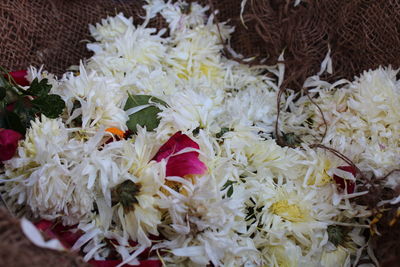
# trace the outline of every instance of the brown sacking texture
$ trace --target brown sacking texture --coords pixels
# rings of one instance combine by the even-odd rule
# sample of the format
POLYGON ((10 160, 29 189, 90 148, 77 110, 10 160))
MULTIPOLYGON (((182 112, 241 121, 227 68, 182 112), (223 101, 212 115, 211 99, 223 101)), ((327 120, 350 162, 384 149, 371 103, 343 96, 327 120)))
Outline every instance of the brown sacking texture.
POLYGON ((71 252, 64 251, 64 252, 41 248, 36 246, 25 236, 20 227, 20 223, 16 218, 12 217, 6 209, 0 206, 0 266, 24 267, 28 266, 33 267, 54 266, 61 267, 90 267, 89 263, 85 263, 81 257, 71 252))
POLYGON ((293 6, 294 1, 264 0, 249 0, 246 6, 244 17, 249 32, 257 32, 259 36, 251 40, 254 44, 252 53, 266 56, 268 64, 275 64, 280 53, 285 50, 285 63, 286 69, 285 84, 296 90, 300 90, 306 78, 317 73, 320 69, 320 64, 328 52, 328 44, 332 50, 331 57, 333 61, 333 75, 323 77, 332 81, 341 78, 351 79, 365 70, 376 68, 380 65, 391 65, 396 68, 400 66, 400 1, 387 0, 383 1, 365 0, 305 0, 298 7, 293 6))
MULTIPOLYGON (((231 40, 232 48, 247 57, 256 56, 260 59, 267 57, 267 64, 275 64, 281 52, 285 49, 285 59, 286 69, 285 84, 296 90, 300 90, 305 79, 319 71, 321 62, 327 53, 329 44, 332 51, 334 74, 326 77, 332 80, 340 78, 351 79, 365 70, 391 64, 395 67, 400 67, 400 2, 392 0, 379 1, 369 0, 312 0, 304 1, 297 7, 293 7, 294 0, 248 0, 244 13, 245 27, 239 19, 241 0, 200 0, 202 4, 212 4, 213 8, 219 10, 218 21, 230 20, 230 24, 236 26, 236 31, 231 40)), ((94 24, 107 16, 122 12, 127 16, 133 16, 136 23, 143 22, 139 16, 144 14, 142 7, 144 2, 140 0, 88 0, 84 1, 70 0, 38 0, 34 1, 24 0, 3 0, 0 4, 0 21, 2 38, 0 40, 0 65, 12 70, 23 69, 30 65, 40 66, 45 63, 45 68, 51 72, 61 74, 71 65, 77 65, 80 59, 87 58, 92 54, 86 49, 86 41, 91 40, 87 24, 94 24)), ((165 21, 159 17, 154 19, 151 26, 158 28, 165 27, 165 21)))
POLYGON ((142 7, 143 1, 89 0, 82 1, 74 0, 1 0, 0 5, 0 31, 2 36, 0 40, 0 65, 10 70, 25 69, 30 65, 39 66, 44 63, 45 69, 57 74, 64 73, 69 66, 78 64, 80 59, 87 58, 91 55, 87 50, 85 40, 90 39, 88 24, 95 24, 108 15, 115 15, 121 11, 127 16, 133 16, 135 20, 141 20, 138 16, 144 14, 142 7))
MULTIPOLYGON (((83 1, 73 0, 1 0, 0 5, 0 32, 2 37, 0 41, 0 65, 10 70, 26 69, 29 65, 38 66, 44 64, 47 71, 60 75, 70 66, 79 64, 80 59, 89 58, 92 54, 86 48, 86 43, 93 40, 90 35, 88 25, 97 23, 108 16, 112 16, 121 12, 127 17, 133 17, 135 24, 142 23, 145 12, 142 7, 146 1, 138 0, 87 0, 83 1)), ((236 6, 240 6, 240 1, 220 1, 214 0, 215 6, 221 9, 219 18, 223 21, 236 14, 236 6)), ((152 20, 149 26, 159 29, 167 27, 163 17, 159 16, 152 20)), ((201 4, 208 4, 209 0, 201 0, 201 4)))

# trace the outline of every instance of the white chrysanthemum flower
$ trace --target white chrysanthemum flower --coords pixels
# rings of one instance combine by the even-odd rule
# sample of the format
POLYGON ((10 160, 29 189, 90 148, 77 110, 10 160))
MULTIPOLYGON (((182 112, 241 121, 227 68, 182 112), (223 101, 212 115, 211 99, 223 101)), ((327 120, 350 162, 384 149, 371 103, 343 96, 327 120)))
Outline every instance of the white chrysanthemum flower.
MULTIPOLYGON (((74 250, 83 247, 85 251, 92 251, 87 255, 87 259, 109 253, 103 248, 104 244, 102 241, 113 233, 118 236, 118 249, 125 261, 138 251, 129 244, 129 240, 137 241, 141 247, 150 247, 151 241, 148 234, 158 235, 158 226, 161 222, 161 212, 158 208, 159 202, 157 195, 165 179, 165 162, 156 163, 152 159, 160 146, 155 138, 155 133, 151 134, 139 127, 137 137, 133 140, 127 140, 115 141, 105 145, 102 150, 92 152, 83 163, 86 167, 81 171, 84 180, 88 180, 88 188, 93 189, 98 193, 95 200, 99 214, 93 214, 93 223, 83 222, 77 227, 86 233, 74 244, 74 250), (131 251, 125 253, 125 249, 131 251)), ((131 260, 136 259, 132 256, 131 260)))
POLYGON ((82 63, 79 68, 80 74, 76 77, 71 73, 54 92, 60 95, 65 102, 69 116, 67 124, 78 118, 81 122, 72 124, 75 126, 81 127, 88 130, 92 128, 98 129, 102 127, 115 127, 126 131, 126 123, 128 116, 122 108, 126 101, 127 95, 120 87, 112 77, 101 76, 93 71, 88 74, 82 63))
POLYGON ((40 119, 36 119, 28 130, 26 138, 19 146, 17 156, 6 162, 6 171, 5 176, 11 180, 5 182, 9 190, 7 194, 16 200, 18 204, 25 204, 38 216, 48 219, 54 219, 58 217, 62 217, 70 222, 75 223, 81 218, 90 216, 93 205, 93 192, 87 188, 85 180, 74 177, 72 172, 70 158, 81 156, 76 151, 81 149, 81 143, 75 140, 70 140, 68 131, 60 120, 49 119, 43 116, 40 119))
POLYGON ((199 80, 203 77, 210 81, 216 85, 222 85, 224 74, 221 62, 221 51, 223 47, 221 41, 224 41, 232 30, 221 23, 220 32, 219 32, 217 27, 210 21, 205 25, 198 26, 183 33, 171 40, 171 48, 168 52, 168 59, 167 64, 171 65, 171 69, 183 82, 186 80, 199 80))
POLYGON ((204 24, 206 17, 205 13, 209 8, 208 6, 204 7, 195 2, 191 3, 179 2, 169 3, 162 9, 161 14, 165 19, 169 25, 170 33, 173 35, 178 35, 187 29, 200 25, 204 24))
POLYGON ((89 25, 90 33, 95 40, 99 42, 115 42, 115 39, 122 36, 128 29, 134 28, 133 23, 133 18, 126 18, 121 12, 119 14, 113 17, 107 17, 106 19, 102 19, 100 23, 96 23, 96 25, 89 25))
POLYGON ((245 222, 243 218, 242 208, 243 202, 239 200, 239 194, 235 200, 223 199, 221 194, 212 176, 206 175, 197 178, 195 185, 183 179, 174 178, 183 184, 187 190, 187 195, 180 194, 167 187, 165 188, 170 192, 170 196, 165 196, 162 202, 161 207, 168 210, 168 218, 169 224, 163 224, 163 234, 170 241, 165 241, 156 247, 165 247, 171 249, 173 254, 179 257, 170 259, 179 262, 189 258, 191 262, 204 265, 210 262, 217 266, 226 265, 239 264, 252 255, 258 254, 251 242, 248 242, 239 235, 239 231, 245 231, 245 222))
POLYGON ((167 97, 168 107, 163 107, 163 111, 158 114, 161 119, 158 129, 158 133, 163 136, 179 131, 186 132, 191 132, 197 128, 204 129, 212 133, 217 133, 220 129, 218 125, 216 125, 216 118, 222 111, 220 106, 219 108, 220 103, 210 98, 202 93, 197 93, 192 90, 186 90, 167 97))
POLYGON ((132 71, 126 74, 124 79, 121 84, 129 93, 134 95, 139 94, 151 95, 159 98, 164 99, 166 95, 171 95, 176 93, 183 88, 176 84, 176 75, 164 71, 162 67, 157 67, 153 69, 148 68, 144 66, 139 66, 132 71))
MULTIPOLYGON (((315 101, 321 109, 328 124, 328 129, 324 143, 333 147, 351 158, 362 171, 373 171, 375 175, 382 176, 395 168, 400 160, 400 136, 399 132, 400 126, 400 109, 397 103, 400 99, 399 82, 396 78, 397 71, 382 67, 376 70, 365 72, 353 82, 335 90, 331 89, 332 85, 321 82, 321 88, 313 89, 320 95, 315 101)), ((311 110, 311 112, 304 112, 310 116, 306 119, 311 119, 308 134, 321 137, 325 129, 321 115, 317 108, 304 98, 297 105, 300 110, 311 110)))
POLYGON ((338 166, 341 162, 321 151, 315 152, 307 147, 305 151, 277 146, 273 140, 264 140, 256 135, 234 130, 223 135, 224 144, 223 148, 228 158, 232 158, 240 167, 240 179, 231 180, 233 196, 237 190, 245 190, 252 196, 246 201, 247 209, 247 219, 249 227, 249 235, 254 235, 255 246, 266 255, 262 260, 267 264, 278 264, 275 261, 295 266, 312 262, 316 265, 326 242, 327 227, 337 221, 347 220, 356 217, 365 217, 369 215, 364 208, 350 203, 348 199, 339 200, 340 204, 334 202, 337 191, 330 171, 338 166), (292 262, 282 254, 272 255, 275 246, 281 246, 286 249, 287 241, 293 242, 300 252, 298 259, 292 262))
POLYGON ((275 99, 276 93, 259 88, 249 88, 238 92, 238 93, 233 97, 226 100, 226 107, 224 108, 227 114, 221 120, 221 125, 230 128, 235 128, 235 125, 239 125, 254 126, 262 128, 267 133, 272 133, 274 128, 274 122, 276 119, 276 101, 275 99))
POLYGON ((138 189, 137 195, 135 195, 136 201, 129 207, 120 206, 118 212, 122 225, 124 230, 128 232, 131 238, 138 241, 141 245, 150 246, 151 244, 148 234, 158 235, 157 227, 161 222, 161 213, 157 208, 159 204, 158 198, 155 197, 164 183, 165 175, 165 162, 156 163, 152 160, 159 147, 154 139, 154 134, 146 134, 145 130, 140 128, 134 144, 133 150, 126 154, 135 160, 134 161, 129 171, 137 178, 134 181, 138 189))
MULTIPOLYGON (((58 82, 55 75, 48 72, 49 71, 44 70, 44 66, 43 65, 38 68, 31 66, 29 67, 27 73, 28 73, 26 78, 27 78, 28 81, 31 82, 36 78, 40 81, 43 79, 48 79, 48 81, 52 86, 53 88, 58 86, 58 82)), ((53 92, 53 90, 49 91, 52 92, 53 92)))
POLYGON ((142 26, 135 27, 130 20, 127 19, 122 15, 112 18, 107 19, 113 24, 118 24, 118 21, 122 20, 127 23, 130 27, 123 27, 118 31, 118 35, 110 40, 106 40, 108 35, 99 31, 108 26, 97 26, 98 30, 96 32, 101 36, 96 38, 101 42, 88 44, 88 49, 94 52, 94 56, 90 58, 88 65, 88 69, 93 69, 108 76, 112 76, 119 81, 123 80, 126 74, 133 71, 140 66, 146 66, 146 68, 161 67, 161 61, 165 56, 165 52, 167 48, 163 43, 166 41, 161 36, 165 31, 161 31, 156 34, 157 30, 152 28, 146 28, 142 26))

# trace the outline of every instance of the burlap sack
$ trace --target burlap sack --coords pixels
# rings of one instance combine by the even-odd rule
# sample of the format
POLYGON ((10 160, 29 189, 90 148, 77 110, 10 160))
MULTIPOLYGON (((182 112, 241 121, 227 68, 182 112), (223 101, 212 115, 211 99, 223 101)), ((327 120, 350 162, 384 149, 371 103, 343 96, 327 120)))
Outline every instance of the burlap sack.
POLYGON ((392 65, 396 68, 400 66, 400 1, 394 0, 303 0, 299 6, 293 7, 293 1, 283 1, 275 0, 265 1, 249 0, 244 17, 250 32, 258 32, 258 37, 251 40, 258 49, 257 53, 269 56, 268 63, 274 63, 281 52, 285 48, 285 61, 287 69, 286 83, 298 90, 308 76, 313 75, 319 71, 321 62, 327 53, 329 44, 332 52, 334 74, 330 76, 331 80, 341 78, 351 79, 365 70, 376 68, 380 65, 392 65))
MULTIPOLYGON (((318 0, 303 0, 299 6, 293 7, 294 0, 248 0, 244 14, 246 26, 242 25, 239 17, 241 0, 200 0, 204 4, 211 4, 214 9, 221 10, 217 20, 222 21, 230 19, 232 25, 236 26, 236 32, 231 41, 233 47, 239 52, 247 56, 267 57, 267 63, 274 64, 282 50, 285 49, 285 62, 287 67, 286 84, 298 90, 307 76, 314 74, 319 70, 320 63, 326 54, 330 44, 334 66, 334 74, 331 78, 351 78, 364 70, 390 64, 396 67, 400 67, 400 2, 396 0, 318 0)), ((12 69, 26 68, 29 64, 38 65, 45 64, 46 69, 57 74, 63 73, 68 66, 78 63, 81 58, 89 57, 90 53, 85 49, 85 40, 90 39, 87 24, 95 23, 106 16, 122 12, 140 22, 140 17, 143 13, 141 0, 87 0, 83 1, 71 0, 3 0, 0 4, 0 23, 1 27, 0 52, 0 65, 12 69)), ((153 26, 160 28, 165 22, 159 18, 153 21, 153 26)))
POLYGON ((67 251, 63 252, 40 248, 36 246, 28 240, 22 231, 18 220, 10 215, 5 208, 0 207, 0 266, 9 267, 24 267, 28 266, 33 267, 54 266, 61 267, 87 267, 92 266, 82 261, 84 260, 78 256, 78 255, 67 251))
MULTIPOLYGON (((214 8, 220 10, 218 21, 231 20, 231 24, 236 25, 236 33, 232 39, 232 46, 239 52, 247 56, 267 57, 267 63, 274 64, 282 50, 285 49, 285 61, 287 68, 287 84, 298 90, 306 77, 318 72, 320 63, 326 54, 329 44, 331 48, 334 67, 334 78, 344 77, 349 79, 366 69, 391 64, 395 67, 400 67, 400 2, 395 0, 352 0, 304 0, 298 7, 293 7, 294 0, 249 0, 246 6, 244 16, 246 27, 242 25, 239 17, 241 0, 201 0, 202 4, 212 4, 214 8)), ((13 69, 26 68, 29 64, 38 65, 44 64, 49 71, 59 74, 64 72, 67 67, 78 63, 81 58, 89 57, 90 53, 85 49, 85 40, 90 39, 87 24, 95 23, 106 16, 122 12, 140 22, 139 16, 143 14, 141 0, 88 0, 84 1, 68 0, 3 0, 0 4, 0 21, 2 38, 0 40, 0 65, 13 69)), ((159 18, 152 23, 158 28, 166 24, 159 18)))

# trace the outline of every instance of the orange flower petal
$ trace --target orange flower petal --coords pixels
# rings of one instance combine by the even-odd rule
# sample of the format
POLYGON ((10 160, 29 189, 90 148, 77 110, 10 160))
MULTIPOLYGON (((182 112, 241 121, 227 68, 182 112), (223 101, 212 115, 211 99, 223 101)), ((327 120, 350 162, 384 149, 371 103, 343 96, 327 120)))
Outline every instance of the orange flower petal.
POLYGON ((123 137, 124 139, 124 132, 121 130, 117 128, 111 127, 112 128, 108 128, 104 131, 109 132, 117 136, 122 139, 123 137))

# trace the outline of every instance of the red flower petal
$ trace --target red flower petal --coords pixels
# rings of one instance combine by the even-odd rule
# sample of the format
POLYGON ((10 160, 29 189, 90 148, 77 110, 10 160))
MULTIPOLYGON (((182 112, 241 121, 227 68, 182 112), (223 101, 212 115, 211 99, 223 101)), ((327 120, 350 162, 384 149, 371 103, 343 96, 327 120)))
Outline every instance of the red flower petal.
POLYGON ((8 129, 2 129, 4 130, 0 130, 0 162, 5 161, 11 159, 14 155, 17 149, 18 145, 18 141, 22 138, 21 134, 15 131, 8 129))
POLYGON ((72 226, 67 227, 60 224, 54 224, 53 222, 45 220, 41 220, 34 225, 40 230, 48 237, 57 239, 61 242, 63 246, 67 248, 71 248, 75 243, 82 235, 83 233, 80 231, 72 231, 70 230, 76 227, 72 226))
POLYGON ((186 148, 193 148, 198 149, 200 148, 198 144, 191 139, 186 135, 182 134, 181 132, 177 132, 162 146, 160 148, 156 155, 153 159, 157 161, 158 162, 165 158, 186 148))
POLYGON ((166 176, 176 176, 183 177, 186 175, 193 175, 197 174, 199 175, 205 173, 207 169, 206 165, 201 161, 199 160, 197 152, 189 152, 170 157, 168 160, 166 167, 166 176))
POLYGON ((46 220, 42 220, 36 223, 35 224, 36 228, 37 228, 42 231, 44 232, 52 227, 53 223, 53 222, 46 220))
MULTIPOLYGON (((355 182, 350 180, 345 179, 337 175, 334 175, 333 177, 340 190, 343 191, 345 190, 347 184, 347 193, 350 194, 355 192, 355 182)), ((348 172, 353 174, 353 176, 356 176, 356 171, 354 167, 350 166, 339 166, 338 169, 348 172)))
POLYGON ((181 133, 182 132, 177 132, 161 147, 153 159, 158 162, 163 159, 167 159, 166 172, 166 176, 178 176, 182 177, 186 175, 199 174, 203 174, 207 169, 206 165, 198 159, 199 153, 194 151, 180 154, 173 156, 173 155, 186 148, 191 148, 198 149, 200 148, 198 144, 187 136, 181 133))
POLYGON ((29 81, 25 78, 27 75, 27 70, 21 70, 17 71, 14 71, 9 73, 13 78, 18 85, 22 86, 26 86, 30 85, 29 81))
MULTIPOLYGON (((76 225, 72 226, 64 226, 60 223, 56 223, 46 220, 42 220, 34 224, 41 231, 49 238, 53 238, 57 239, 62 243, 65 248, 71 248, 83 233, 82 231, 73 231, 71 230, 76 229, 76 225)), ((99 267, 111 267, 116 266, 122 262, 121 260, 92 260, 88 262, 94 266, 99 267)), ((161 262, 158 260, 142 260, 139 265, 123 265, 126 266, 132 266, 153 267, 157 267, 161 266, 161 262)), ((146 259, 150 256, 150 248, 146 248, 138 257, 146 259)), ((151 240, 161 240, 159 236, 150 235, 151 240)), ((129 240, 129 244, 132 246, 136 246, 138 244, 136 242, 129 240)), ((118 245, 117 241, 113 239, 106 239, 112 243, 118 245)), ((117 254, 108 256, 112 259, 116 257, 117 254)))

